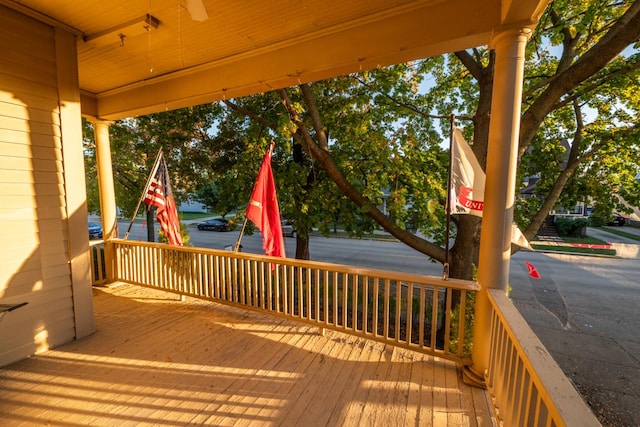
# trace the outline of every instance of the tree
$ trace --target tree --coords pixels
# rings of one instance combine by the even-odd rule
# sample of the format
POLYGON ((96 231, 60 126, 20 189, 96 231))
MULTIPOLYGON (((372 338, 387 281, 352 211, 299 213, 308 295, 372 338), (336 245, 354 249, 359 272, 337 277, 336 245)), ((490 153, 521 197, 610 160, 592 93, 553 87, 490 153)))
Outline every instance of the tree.
MULTIPOLYGON (((634 45, 640 35, 640 2, 623 1, 614 3, 601 1, 579 2, 557 0, 550 4, 528 48, 519 155, 522 176, 540 175, 537 191, 542 198, 521 202, 516 215, 530 240, 534 236, 550 210, 559 203, 569 203, 588 194, 600 203, 621 206, 612 195, 619 194, 634 205, 639 204, 638 182, 633 180, 638 172, 638 73, 640 55, 634 45), (558 144, 564 138, 571 140, 569 154, 558 144)), ((486 163, 494 61, 493 52, 479 48, 418 62, 415 72, 400 66, 335 80, 329 88, 324 81, 278 92, 292 122, 290 134, 303 144, 304 149, 349 199, 385 229, 408 245, 439 261, 444 261, 444 252, 440 245, 420 238, 407 231, 399 219, 385 216, 376 206, 377 194, 395 173, 396 183, 393 210, 406 219, 400 208, 416 186, 407 185, 409 158, 413 151, 406 144, 414 138, 427 142, 433 129, 425 120, 431 110, 441 115, 456 114, 471 117, 473 122, 465 130, 480 164, 486 163), (412 88, 427 75, 435 79, 433 85, 422 98, 412 88), (417 124, 403 121, 405 135, 391 127, 401 119, 397 111, 403 108, 417 124), (349 108, 361 114, 362 120, 334 105, 344 100, 339 95, 349 99, 349 108), (349 83, 354 78, 369 89, 369 96, 349 83), (347 131, 340 127, 345 123, 356 130, 347 131), (394 169, 396 161, 403 167, 394 169)), ((477 263, 480 221, 470 216, 455 218, 457 233, 452 252, 452 277, 470 278, 477 263)), ((434 200, 443 200, 442 186, 437 184, 414 199, 424 208, 413 211, 422 215, 433 211, 424 207, 434 200)), ((425 167, 442 178, 442 167, 423 159, 425 167)), ((432 140, 416 151, 437 156, 432 140)), ((433 236, 435 230, 422 224, 424 231, 433 236)))
MULTIPOLYGON (((298 107, 289 102, 284 110, 281 105, 282 100, 270 93, 226 102, 230 118, 234 112, 252 120, 240 123, 240 117, 233 120, 235 132, 240 132, 252 122, 261 124, 260 133, 267 129, 279 139, 275 162, 276 180, 287 184, 278 187, 282 210, 288 218, 292 217, 297 230, 297 257, 304 257, 308 250, 306 239, 312 226, 328 233, 332 224, 339 222, 343 228, 357 236, 373 229, 375 223, 370 215, 382 201, 383 192, 388 191, 390 200, 388 216, 380 212, 376 220, 395 224, 399 233, 418 244, 432 244, 405 230, 407 223, 420 220, 422 225, 438 238, 442 239, 441 227, 445 212, 436 210, 430 200, 443 200, 446 193, 442 183, 446 180, 446 171, 440 166, 446 162, 435 133, 425 121, 424 126, 398 128, 397 123, 405 109, 383 99, 377 103, 370 87, 361 83, 362 76, 332 79, 314 84, 324 116, 330 125, 331 142, 321 126, 314 128, 310 117, 306 121, 296 116, 298 107), (333 185, 330 180, 344 172, 342 182, 351 185, 353 194, 362 194, 359 209, 355 209, 344 192, 345 187, 333 185), (330 168, 325 160, 329 145, 334 166, 330 168), (314 148, 321 145, 327 148, 320 151, 314 148), (440 176, 434 175, 431 171, 440 171, 440 176), (291 138, 295 141, 292 145, 287 140, 291 138), (315 137, 318 142, 309 143, 315 137)), ((392 72, 370 74, 367 78, 383 92, 390 91, 415 94, 416 85, 406 79, 405 73, 412 73, 412 67, 406 64, 394 67, 392 72)), ((313 110, 318 118, 320 108, 313 110)), ((222 123, 232 122, 228 117, 222 123)), ((301 90, 298 94, 303 103, 301 90)))
MULTIPOLYGON (((205 105, 121 120, 111 125, 109 130, 112 154, 112 163, 117 204, 124 216, 129 217, 133 214, 142 193, 158 150, 162 147, 168 166, 175 198, 177 203, 183 200, 206 180, 210 179, 208 164, 215 151, 211 149, 211 141, 209 134, 214 115, 215 106, 205 105)), ((89 123, 85 121, 84 134, 86 171, 88 186, 88 197, 91 207, 97 203, 98 198, 95 163, 95 142, 93 130, 89 123)), ((147 220, 150 239, 154 236, 153 226, 154 212, 147 212, 147 220)))

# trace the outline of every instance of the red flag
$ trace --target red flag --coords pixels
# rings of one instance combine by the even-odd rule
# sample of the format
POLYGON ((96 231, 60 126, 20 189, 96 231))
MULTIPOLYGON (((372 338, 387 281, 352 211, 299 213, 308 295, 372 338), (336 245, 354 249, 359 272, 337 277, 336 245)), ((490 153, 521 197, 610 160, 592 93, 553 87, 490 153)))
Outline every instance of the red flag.
POLYGON ((540 279, 541 277, 534 265, 527 261, 525 261, 525 265, 526 264, 529 276, 535 279, 540 279))
POLYGON ((268 256, 286 257, 275 184, 271 167, 271 160, 273 144, 271 144, 264 157, 246 212, 246 217, 254 223, 262 233, 263 239, 263 248, 268 256))
POLYGON ((163 233, 166 235, 170 244, 175 245, 182 246, 182 240, 179 221, 166 164, 163 157, 161 155, 159 162, 157 171, 152 178, 143 200, 148 205, 157 207, 156 218, 160 225, 163 233))

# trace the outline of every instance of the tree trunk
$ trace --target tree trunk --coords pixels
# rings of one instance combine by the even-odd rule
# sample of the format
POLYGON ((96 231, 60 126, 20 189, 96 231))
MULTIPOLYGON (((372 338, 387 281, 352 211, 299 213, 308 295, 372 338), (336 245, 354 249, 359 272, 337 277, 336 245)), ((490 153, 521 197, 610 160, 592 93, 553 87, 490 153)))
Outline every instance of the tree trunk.
POLYGON ((309 245, 309 237, 304 237, 296 233, 296 244, 295 259, 310 260, 309 245))
POLYGON ((470 280, 474 278, 474 272, 478 265, 481 222, 480 218, 470 215, 461 215, 457 223, 457 237, 453 248, 450 252, 450 277, 454 278, 470 280))

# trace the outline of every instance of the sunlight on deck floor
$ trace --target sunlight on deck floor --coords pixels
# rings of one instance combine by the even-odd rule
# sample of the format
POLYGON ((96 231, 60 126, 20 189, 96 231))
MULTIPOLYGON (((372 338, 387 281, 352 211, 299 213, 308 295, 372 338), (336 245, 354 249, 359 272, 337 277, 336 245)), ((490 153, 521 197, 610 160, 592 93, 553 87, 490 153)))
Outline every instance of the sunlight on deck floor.
POLYGON ((458 367, 452 362, 331 331, 321 337, 317 329, 269 315, 187 298, 185 302, 175 295, 125 284, 109 288, 94 288, 96 334, 0 369, 0 425, 102 426, 143 425, 169 426, 186 425, 387 426, 419 425, 430 426, 494 426, 486 391, 463 385, 458 367))

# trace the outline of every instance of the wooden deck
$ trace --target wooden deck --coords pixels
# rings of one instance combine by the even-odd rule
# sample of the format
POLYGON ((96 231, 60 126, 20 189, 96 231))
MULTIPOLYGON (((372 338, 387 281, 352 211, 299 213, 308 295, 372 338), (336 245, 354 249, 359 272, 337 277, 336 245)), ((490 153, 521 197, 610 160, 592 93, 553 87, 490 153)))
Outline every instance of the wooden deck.
POLYGON ((192 299, 182 301, 175 295, 130 285, 93 289, 97 332, 89 337, 0 369, 0 425, 102 426, 141 425, 171 426, 186 425, 382 426, 493 426, 494 422, 486 392, 462 384, 459 368, 451 362, 330 331, 323 336, 316 329, 276 317, 192 299))

